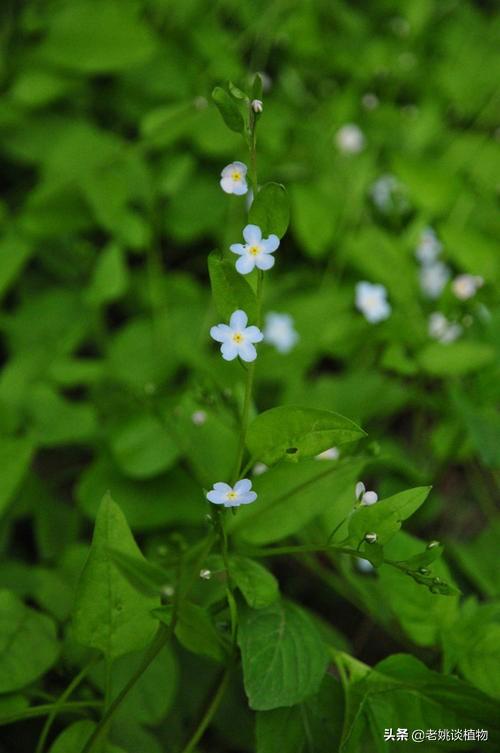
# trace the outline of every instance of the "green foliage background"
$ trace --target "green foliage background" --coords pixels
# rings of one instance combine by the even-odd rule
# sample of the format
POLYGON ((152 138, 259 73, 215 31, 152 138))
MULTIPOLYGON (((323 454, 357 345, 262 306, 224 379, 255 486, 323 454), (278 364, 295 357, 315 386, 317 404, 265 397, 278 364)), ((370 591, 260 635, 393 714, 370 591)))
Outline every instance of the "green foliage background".
MULTIPOLYGON (((51 753, 81 753, 100 716, 103 695, 109 704, 136 671, 159 623, 171 625, 172 562, 207 534, 205 488, 230 476, 235 460, 244 375, 239 363, 225 364, 209 339, 208 329, 231 311, 217 311, 210 293, 208 253, 238 241, 246 221, 245 199, 224 195, 218 184, 220 170, 229 162, 248 158, 241 138, 227 129, 210 99, 212 88, 229 80, 246 89, 254 72, 264 72, 264 109, 258 129, 258 180, 283 183, 290 197, 291 222, 266 281, 264 309, 292 314, 300 341, 286 356, 263 343, 257 360, 255 411, 288 404, 339 412, 363 427, 368 436, 342 449, 340 461, 281 462, 253 480, 260 500, 229 521, 243 665, 220 678, 231 648, 222 578, 196 580, 177 617, 176 640, 164 646, 115 715, 106 749, 110 753, 181 752, 219 686, 225 693, 198 751, 274 753, 384 752, 414 745, 383 741, 384 728, 488 728, 490 739, 480 750, 499 750, 500 578, 498 565, 500 441, 499 73, 500 17, 493 2, 292 0, 5 0, 1 7, 0 202, 0 330, 3 361, 0 388, 0 752, 39 753, 44 718, 73 679, 86 668, 72 695, 62 699, 44 744, 51 753), (338 526, 355 547, 366 521, 341 524, 354 505, 354 485, 361 478, 385 500, 410 487, 434 486, 428 500, 366 509, 393 562, 420 555, 431 538, 445 543, 445 556, 431 572, 462 592, 441 597, 387 564, 367 574, 355 558, 338 553, 248 558, 249 550, 274 544, 313 547, 338 526), (482 275, 485 284, 469 302, 458 301, 448 286, 437 303, 422 297, 414 252, 424 227, 434 226, 452 272, 482 275), (386 285, 393 312, 385 323, 370 326, 354 306, 354 284, 363 279, 386 285), (461 338, 447 345, 428 338, 428 316, 436 309, 464 325, 461 338), (395 174, 402 191, 388 211, 378 211, 369 195, 375 179, 395 174), (358 123, 367 141, 360 154, 344 154, 336 147, 335 134, 346 123, 358 123), (206 420, 200 426, 191 418, 199 410, 206 420), (402 533, 399 522, 417 510, 402 533)), ((425 750, 475 750, 474 743, 428 743, 425 750)), ((222 573, 221 557, 213 552, 201 565, 222 573)), ((220 256, 211 256, 211 279, 222 274, 220 256)))

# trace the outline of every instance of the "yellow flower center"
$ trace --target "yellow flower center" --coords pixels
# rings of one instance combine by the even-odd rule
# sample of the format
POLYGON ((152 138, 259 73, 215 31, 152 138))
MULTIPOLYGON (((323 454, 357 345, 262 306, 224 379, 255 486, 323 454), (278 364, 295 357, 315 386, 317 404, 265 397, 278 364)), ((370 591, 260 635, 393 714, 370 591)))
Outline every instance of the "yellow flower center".
POLYGON ((227 499, 234 500, 236 499, 238 495, 237 494, 235 491, 231 491, 227 493, 227 499))
POLYGON ((238 344, 241 344, 243 341, 243 335, 239 332, 235 332, 232 337, 233 341, 238 344))
POLYGON ((254 246, 250 246, 248 250, 251 255, 256 256, 260 253, 261 249, 260 246, 256 245, 252 245, 254 246))
POLYGON ((231 176, 232 180, 237 182, 241 180, 241 173, 236 171, 231 174, 231 176))

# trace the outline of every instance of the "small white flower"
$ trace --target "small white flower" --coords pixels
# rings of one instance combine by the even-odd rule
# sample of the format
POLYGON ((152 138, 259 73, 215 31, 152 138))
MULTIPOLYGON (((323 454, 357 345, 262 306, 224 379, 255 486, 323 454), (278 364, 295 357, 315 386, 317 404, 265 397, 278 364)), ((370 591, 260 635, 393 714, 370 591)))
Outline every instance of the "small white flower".
POLYGON ((256 500, 257 494, 251 490, 252 484, 249 479, 241 479, 232 487, 224 482, 218 482, 213 485, 213 489, 207 493, 206 497, 211 503, 224 505, 226 507, 236 507, 241 505, 248 504, 256 500))
POLYGON ((361 102, 366 109, 370 111, 376 109, 379 104, 379 100, 376 94, 368 92, 363 95, 361 102))
POLYGON ((200 569, 199 577, 205 580, 210 580, 212 575, 211 571, 208 569, 202 569, 201 571, 200 569))
POLYGON ((340 453, 337 447, 331 447, 315 456, 315 460, 339 460, 340 453))
POLYGON ((221 175, 220 185, 224 192, 229 194, 242 195, 247 193, 248 187, 246 179, 247 167, 244 163, 236 161, 228 165, 222 170, 221 175))
POLYGON ((261 462, 257 462, 254 466, 252 470, 253 475, 261 475, 267 471, 268 470, 268 466, 261 462))
POLYGON ((278 236, 271 234, 267 239, 263 239, 261 230, 257 225, 249 224, 243 229, 243 237, 246 243, 244 244, 232 244, 229 250, 240 257, 236 262, 236 270, 242 274, 248 274, 256 267, 261 270, 268 270, 274 265, 275 260, 272 254, 278 249, 280 242, 278 236))
POLYGON ((443 263, 438 261, 423 266, 420 271, 420 284, 422 291, 427 298, 436 299, 440 296, 450 277, 450 269, 443 263))
POLYGON ((299 339, 299 335, 295 330, 293 324, 293 319, 290 315, 283 313, 270 312, 266 315, 264 333, 264 341, 275 346, 280 353, 288 353, 294 346, 299 339))
POLYGON ((377 323, 386 319, 390 316, 391 311, 391 307, 387 300, 387 293, 386 288, 382 285, 362 281, 356 284, 356 306, 370 323, 377 323))
POLYGON ((365 534, 365 541, 370 544, 376 543, 378 538, 376 533, 374 532, 370 532, 365 534))
POLYGON ((427 227, 422 231, 418 245, 415 251, 415 255, 420 263, 425 265, 435 262, 442 249, 442 244, 438 239, 435 232, 431 227, 427 227))
POLYGON ((254 99, 251 103, 252 110, 256 113, 262 113, 263 109, 263 103, 262 101, 258 99, 254 99))
POLYGON ((457 322, 451 322, 440 312, 435 312, 430 315, 428 325, 428 335, 432 338, 446 344, 455 341, 462 333, 462 328, 457 322))
POLYGON ((197 410, 191 415, 191 419, 192 423, 196 426, 200 426, 204 424, 206 422, 207 416, 206 412, 202 410, 197 410))
POLYGON ((482 277, 468 274, 460 274, 452 281, 452 290, 455 296, 461 300, 466 300, 474 296, 479 288, 485 283, 482 277))
POLYGON ((231 361, 239 356, 243 361, 248 362, 255 361, 257 354, 254 344, 263 340, 263 335, 259 328, 255 326, 247 327, 248 318, 246 313, 241 310, 236 310, 231 316, 229 325, 221 324, 212 327, 210 331, 211 337, 218 342, 222 343, 221 348, 221 353, 224 360, 231 361))
POLYGON ((348 123, 341 127, 337 132, 335 136, 335 141, 337 146, 340 151, 346 154, 356 154, 362 151, 365 145, 365 138, 363 133, 357 125, 352 123, 348 123))
POLYGON ((372 491, 367 491, 365 486, 363 482, 357 482, 355 489, 355 497, 357 501, 364 505, 369 506, 375 504, 378 500, 378 496, 376 492, 372 491))

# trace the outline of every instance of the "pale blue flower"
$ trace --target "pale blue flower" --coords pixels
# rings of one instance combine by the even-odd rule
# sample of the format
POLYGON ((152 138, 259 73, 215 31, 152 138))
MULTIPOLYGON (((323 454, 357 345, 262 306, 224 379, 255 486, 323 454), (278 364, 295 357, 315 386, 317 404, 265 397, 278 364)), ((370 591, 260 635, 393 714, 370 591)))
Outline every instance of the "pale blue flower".
POLYGON ((283 313, 270 312, 266 315, 264 333, 264 341, 275 346, 280 353, 288 353, 294 346, 300 337, 294 328, 293 318, 290 315, 283 313))
POLYGON ((390 316, 391 311, 391 307, 387 300, 387 293, 386 288, 382 285, 362 281, 356 284, 356 306, 370 323, 377 323, 386 319, 390 316))
POLYGON ((450 270, 444 263, 437 261, 432 263, 424 265, 420 271, 420 284, 422 291, 427 298, 432 299, 437 299, 441 294, 443 290, 450 278, 450 270))
POLYGON ((419 262, 424 265, 431 264, 436 261, 442 250, 442 245, 432 227, 427 227, 421 232, 419 243, 415 251, 415 254, 419 262))
POLYGON ((206 497, 211 503, 225 506, 226 507, 236 507, 242 505, 250 504, 257 499, 257 494, 252 489, 252 482, 248 479, 243 479, 236 482, 233 488, 228 483, 222 482, 218 482, 213 485, 213 489, 207 493, 206 497))
POLYGON ((255 326, 247 327, 248 319, 247 314, 241 310, 236 310, 231 316, 229 325, 221 324, 211 327, 210 334, 213 339, 221 343, 221 352, 224 360, 231 361, 239 356, 243 361, 248 362, 255 361, 257 354, 254 344, 263 340, 263 335, 259 328, 255 326))
POLYGON ((244 163, 236 161, 228 165, 222 170, 221 175, 220 185, 224 192, 229 194, 242 195, 248 192, 248 187, 246 179, 247 167, 244 163))
POLYGON ((261 270, 268 270, 274 265, 275 260, 272 254, 278 249, 280 242, 278 236, 271 234, 267 239, 263 239, 261 230, 257 225, 249 224, 243 229, 243 237, 246 243, 244 244, 232 244, 229 249, 240 257, 236 262, 236 268, 239 273, 244 274, 248 274, 256 267, 261 270))

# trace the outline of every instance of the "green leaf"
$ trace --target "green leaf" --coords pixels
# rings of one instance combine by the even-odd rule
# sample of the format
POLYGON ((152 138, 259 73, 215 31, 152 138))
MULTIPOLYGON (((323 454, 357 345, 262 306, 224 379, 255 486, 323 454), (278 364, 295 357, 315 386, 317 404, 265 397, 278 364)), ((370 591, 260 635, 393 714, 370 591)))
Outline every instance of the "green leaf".
POLYGON ((500 539, 500 518, 495 518, 488 527, 472 540, 466 542, 450 541, 447 549, 455 559, 459 567, 481 593, 490 598, 500 597, 500 571, 498 565, 498 543, 500 539))
MULTIPOLYGON (((487 696, 459 679, 434 672, 413 656, 396 654, 381 662, 372 669, 343 654, 340 659, 349 677, 346 705, 347 712, 340 753, 358 753, 362 750, 378 751, 385 753, 394 750, 395 743, 381 741, 381 731, 390 728, 405 728, 409 730, 487 728, 492 746, 498 745, 500 728, 495 702, 487 696)), ((436 751, 442 749, 442 743, 432 746, 426 742, 425 750, 436 751)), ((455 749, 462 749, 463 743, 457 743, 455 749)))
POLYGON ((295 461, 316 455, 329 448, 357 440, 367 434, 353 422, 339 414, 330 411, 292 406, 281 406, 266 411, 255 418, 249 427, 247 434, 247 445, 252 457, 269 465, 276 463, 279 459, 284 458, 295 461))
POLYGON ((41 54, 51 62, 73 70, 88 73, 108 73, 124 70, 143 63, 151 57, 157 45, 148 26, 141 21, 134 5, 126 0, 107 0, 96 5, 90 0, 79 0, 67 5, 62 5, 53 13, 47 37, 41 48, 41 54))
POLYGON ((307 613, 294 603, 287 601, 281 601, 264 609, 254 611, 249 608, 242 610, 238 635, 238 641, 242 655, 244 685, 251 709, 264 710, 297 704, 318 690, 325 673, 328 660, 327 652, 319 633, 307 613))
POLYGON ((59 650, 54 622, 47 616, 27 607, 12 593, 3 589, 0 593, 0 693, 9 693, 18 690, 31 683, 51 668, 58 658, 59 650))
POLYGON ((252 85, 252 99, 262 100, 263 96, 263 82, 262 77, 258 72, 254 78, 252 85))
POLYGON ((0 516, 7 507, 28 469, 34 449, 32 443, 28 439, 0 436, 0 466, 2 470, 0 477, 0 516))
POLYGON ((276 601, 279 596, 279 587, 276 578, 261 564, 249 558, 237 555, 233 555, 229 559, 230 573, 236 584, 246 601, 248 605, 254 609, 260 609, 268 606, 276 601))
POLYGON ((169 582, 170 574, 160 567, 149 562, 143 558, 138 558, 114 549, 110 549, 109 553, 113 561, 124 575, 134 587, 146 594, 151 596, 155 596, 162 591, 169 582))
POLYGON ((125 293, 128 283, 128 271, 124 252, 118 244, 114 243, 103 250, 99 255, 87 293, 87 300, 92 305, 100 305, 108 303, 120 298, 125 293))
POLYGON ((490 345, 485 343, 472 341, 460 341, 446 344, 432 343, 425 347, 417 356, 418 363, 425 372, 433 376, 446 377, 466 374, 477 371, 487 366, 495 360, 495 349, 490 345))
POLYGON ((117 464, 124 473, 132 478, 143 479, 155 476, 171 467, 175 462, 179 453, 176 443, 157 417, 147 414, 142 414, 130 419, 120 426, 113 429, 111 440, 111 448, 117 464))
POLYGON ((235 310, 241 309, 247 313, 250 323, 254 323, 257 315, 257 300, 253 290, 245 278, 237 272, 233 262, 223 258, 219 252, 213 250, 208 257, 208 266, 211 285, 214 300, 218 313, 226 322, 235 310))
POLYGON ((244 540, 257 545, 270 543, 287 537, 301 530, 311 519, 324 514, 328 519, 328 529, 325 533, 325 540, 329 533, 352 509, 354 497, 354 487, 364 465, 365 460, 349 460, 329 463, 314 460, 305 462, 292 466, 287 463, 280 464, 254 479, 253 486, 258 495, 256 503, 240 509, 237 516, 228 523, 228 530, 244 540))
POLYGON ((349 536, 356 547, 364 538, 366 533, 372 532, 377 534, 377 543, 384 545, 400 530, 402 522, 412 515, 423 503, 429 494, 432 487, 417 487, 394 495, 369 506, 362 505, 355 510, 349 521, 349 536))
POLYGON ((263 185, 255 196, 249 211, 248 221, 253 224, 259 226, 264 237, 266 237, 271 234, 275 234, 280 238, 284 236, 288 227, 290 218, 290 209, 288 196, 284 186, 275 182, 270 182, 263 185))
MULTIPOLYGON (((223 661, 226 655, 221 639, 207 611, 200 606, 183 600, 179 607, 175 630, 175 634, 180 643, 189 651, 211 658, 217 661, 223 661)), ((167 606, 160 609, 156 609, 154 613, 161 621, 168 625, 171 621, 171 609, 167 606)))
POLYGON ((83 645, 98 649, 110 660, 132 651, 141 649, 148 644, 154 635, 156 623, 149 612, 159 604, 159 599, 139 593, 122 574, 113 562, 110 550, 114 549, 141 560, 142 555, 133 538, 123 513, 108 494, 104 497, 97 515, 92 543, 88 558, 78 584, 73 617, 74 638, 83 645))
POLYGON ((343 693, 339 682, 330 675, 326 675, 318 692, 299 705, 256 712, 256 753, 303 753, 307 751, 313 753, 331 753, 338 748, 342 729, 343 713, 343 693))
POLYGON ((242 134, 244 130, 244 120, 236 104, 229 94, 222 87, 215 87, 212 93, 212 98, 218 109, 225 123, 231 130, 242 134))
MULTIPOLYGON (((80 753, 96 727, 95 723, 89 720, 83 720, 74 723, 69 726, 60 734, 51 747, 49 753, 80 753)), ((107 742, 103 753, 124 753, 123 749, 107 742)))

